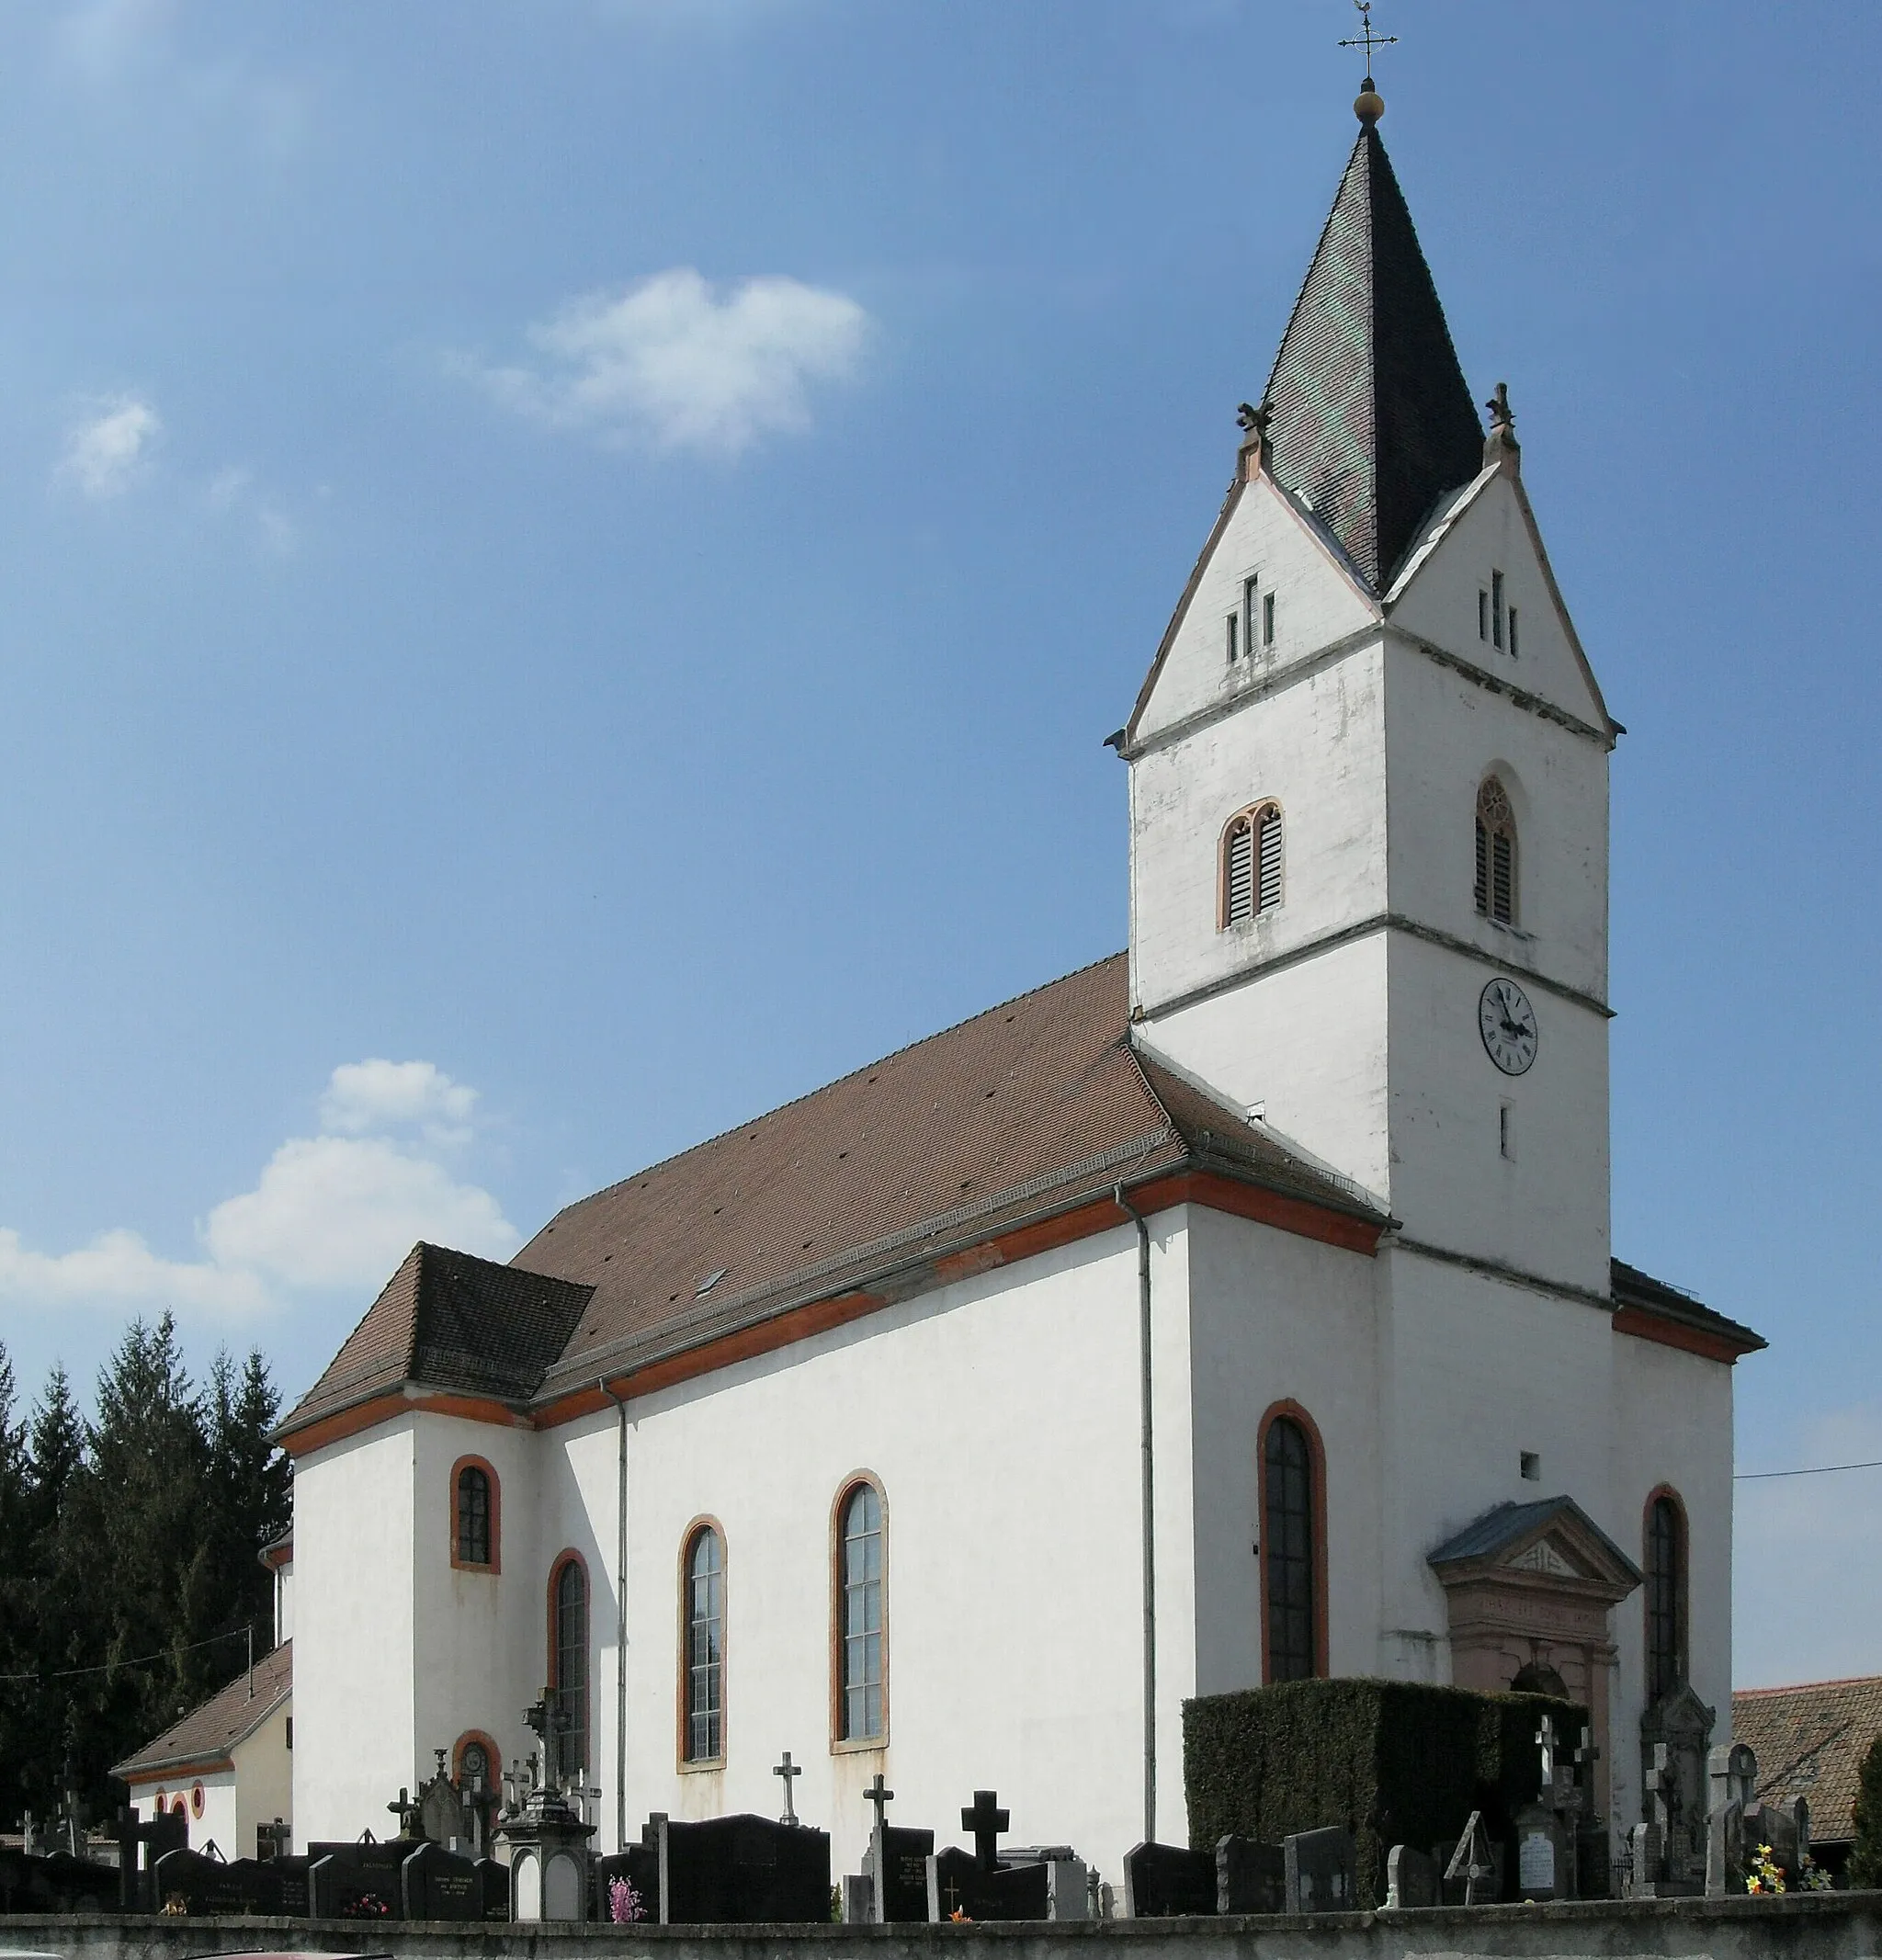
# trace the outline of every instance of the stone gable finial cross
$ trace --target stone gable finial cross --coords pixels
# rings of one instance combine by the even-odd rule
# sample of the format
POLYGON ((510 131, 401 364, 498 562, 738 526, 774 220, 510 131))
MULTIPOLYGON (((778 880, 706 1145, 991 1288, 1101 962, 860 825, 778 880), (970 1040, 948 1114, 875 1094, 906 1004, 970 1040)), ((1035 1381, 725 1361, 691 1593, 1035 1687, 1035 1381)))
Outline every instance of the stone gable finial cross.
POLYGON ((1338 44, 1343 48, 1362 47, 1366 51, 1367 85, 1370 86, 1375 49, 1398 42, 1397 35, 1377 35, 1370 19, 1372 0, 1354 0, 1361 17, 1363 29, 1359 36, 1342 40, 1338 44))

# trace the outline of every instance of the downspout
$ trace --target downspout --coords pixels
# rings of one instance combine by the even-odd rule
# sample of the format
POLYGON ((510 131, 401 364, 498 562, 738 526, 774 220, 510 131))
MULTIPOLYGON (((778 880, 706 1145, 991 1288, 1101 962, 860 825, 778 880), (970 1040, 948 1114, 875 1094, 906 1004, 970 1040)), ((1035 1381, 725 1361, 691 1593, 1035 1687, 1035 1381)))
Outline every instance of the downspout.
POLYGON ((618 1413, 618 1534, 616 1586, 618 1604, 616 1782, 617 1787, 617 1851, 627 1849, 627 1786, 628 1719, 627 1709, 628 1617, 627 1574, 628 1550, 628 1399, 618 1394, 603 1379, 598 1385, 616 1405, 618 1413))
POLYGON ((1157 1750, 1154 1488, 1151 1240, 1147 1221, 1128 1198, 1120 1183, 1114 1191, 1116 1204, 1134 1220, 1139 1242, 1142 1603, 1144 1842, 1155 1842, 1157 1750))

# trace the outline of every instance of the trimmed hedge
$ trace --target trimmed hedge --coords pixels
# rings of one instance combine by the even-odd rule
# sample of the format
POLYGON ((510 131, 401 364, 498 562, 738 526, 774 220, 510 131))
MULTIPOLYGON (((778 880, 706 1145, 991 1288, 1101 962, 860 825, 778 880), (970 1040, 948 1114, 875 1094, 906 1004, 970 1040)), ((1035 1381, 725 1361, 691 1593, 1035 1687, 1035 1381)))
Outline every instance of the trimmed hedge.
MULTIPOLYGON (((1294 1832, 1343 1824, 1355 1834, 1361 1886, 1370 1873, 1376 1902, 1383 1900, 1389 1847, 1402 1841, 1423 1851, 1459 1835, 1472 1809, 1480 1809, 1491 1838, 1510 1841, 1515 1815, 1539 1794, 1539 1752, 1534 1740, 1542 1715, 1549 1714, 1565 1745, 1578 1741, 1588 1713, 1571 1703, 1537 1694, 1491 1694, 1396 1681, 1344 1678, 1302 1681, 1185 1702, 1185 1781, 1192 1846, 1207 1850, 1230 1832, 1274 1843, 1294 1832)), ((1514 1886, 1514 1859, 1505 1878, 1514 1886)))

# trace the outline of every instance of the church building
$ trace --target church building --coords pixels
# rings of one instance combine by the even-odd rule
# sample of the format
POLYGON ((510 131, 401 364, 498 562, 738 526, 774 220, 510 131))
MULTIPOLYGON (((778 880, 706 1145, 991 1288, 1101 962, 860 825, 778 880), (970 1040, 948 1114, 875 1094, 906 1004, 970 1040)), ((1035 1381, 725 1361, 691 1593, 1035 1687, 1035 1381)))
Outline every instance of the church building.
POLYGON ((540 1747, 524 1712, 547 1694, 602 1852, 637 1837, 647 1815, 779 1814, 790 1751, 798 1815, 832 1831, 836 1869, 858 1869, 879 1773, 897 1794, 892 1819, 943 1834, 976 1789, 996 1788, 1020 1843, 1070 1843, 1111 1878, 1137 1840, 1186 1842, 1180 1711, 1186 1697, 1321 1674, 1550 1689, 1590 1706, 1600 1749, 1594 1805, 1617 1832, 1641 1818, 1643 1728, 1680 1696, 1729 1723, 1733 1365, 1759 1336, 1614 1257, 1610 1244, 1608 908, 1610 713, 1543 549, 1504 388, 1468 384, 1378 127, 1369 82, 1355 143, 1263 395, 1242 409, 1231 482, 1114 746, 1129 799, 1128 948, 896 1053, 561 1210, 506 1264, 417 1245, 280 1432, 294 1459, 292 1828, 296 1844, 386 1830, 388 1800, 445 1760, 485 1784, 540 1747))

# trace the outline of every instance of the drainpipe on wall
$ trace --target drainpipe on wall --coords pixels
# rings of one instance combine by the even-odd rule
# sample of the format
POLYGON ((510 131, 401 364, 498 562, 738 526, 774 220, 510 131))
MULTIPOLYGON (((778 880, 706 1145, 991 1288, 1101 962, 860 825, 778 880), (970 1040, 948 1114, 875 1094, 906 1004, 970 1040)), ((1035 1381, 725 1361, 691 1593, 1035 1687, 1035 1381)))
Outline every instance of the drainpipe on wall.
POLYGON ((1144 1818, 1143 1841, 1151 1843, 1156 1838, 1156 1650, 1151 1284, 1150 1259, 1151 1242, 1148 1223, 1126 1195, 1121 1183, 1115 1188, 1115 1202, 1135 1223, 1139 1242, 1141 1498, 1144 1818))
POLYGON ((626 1787, 628 1733, 627 1701, 628 1620, 627 1587, 628 1534, 627 1398, 617 1393, 604 1378, 598 1385, 616 1405, 618 1413, 618 1537, 616 1584, 618 1605, 617 1718, 617 1852, 627 1849, 627 1792, 626 1787))

